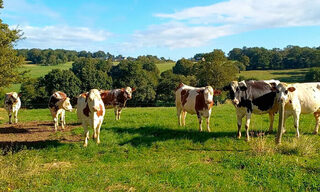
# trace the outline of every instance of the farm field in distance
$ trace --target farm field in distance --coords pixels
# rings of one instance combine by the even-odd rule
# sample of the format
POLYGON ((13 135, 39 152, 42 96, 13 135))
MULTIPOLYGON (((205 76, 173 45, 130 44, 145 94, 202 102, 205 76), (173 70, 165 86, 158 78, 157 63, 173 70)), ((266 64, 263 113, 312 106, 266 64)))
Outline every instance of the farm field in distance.
MULTIPOLYGON (((66 120, 69 125, 66 131, 54 133, 49 109, 20 110, 19 115, 20 124, 13 126, 6 124, 8 118, 4 109, 0 110, 0 126, 1 147, 4 154, 0 156, 0 191, 18 190, 23 191, 167 191, 298 191, 320 191, 320 170, 319 166, 320 152, 319 135, 311 135, 315 122, 312 115, 301 115, 300 125, 301 138, 296 140, 292 117, 288 119, 282 145, 278 146, 274 144, 275 134, 264 134, 268 129, 268 115, 259 116, 253 114, 251 122, 252 138, 250 142, 246 142, 244 138, 236 139, 236 120, 234 107, 230 104, 214 106, 210 124, 212 132, 198 132, 198 121, 195 115, 187 115, 186 127, 178 127, 177 122, 176 111, 174 107, 142 108, 125 108, 119 121, 115 121, 112 109, 107 110, 104 123, 101 129, 101 144, 97 145, 91 138, 88 148, 83 148, 83 130, 81 126, 76 124, 76 112, 66 112, 66 120), (38 141, 28 141, 32 132, 42 133, 42 131, 50 134, 38 141), (20 139, 25 137, 26 141, 8 144, 9 139, 14 137, 14 133, 22 135, 20 139), (42 130, 37 127, 30 127, 31 123, 47 127, 42 130)), ((277 128, 278 114, 275 119, 275 131, 277 128)))
MULTIPOLYGON (((271 79, 277 79, 284 82, 302 82, 304 79, 305 74, 308 70, 308 68, 304 68, 306 69, 301 69, 279 70, 257 70, 245 71, 241 71, 238 76, 243 76, 246 78, 252 78, 260 80, 271 79)), ((59 69, 63 70, 68 69, 72 67, 72 62, 68 62, 68 63, 56 65, 54 66, 45 66, 32 64, 28 64, 24 65, 21 69, 21 71, 26 70, 30 70, 29 76, 32 78, 36 78, 39 77, 44 76, 48 73, 53 69, 59 69)), ((160 72, 160 73, 167 70, 172 69, 172 67, 176 64, 173 62, 162 62, 164 63, 160 63, 156 64, 160 72)), ((19 92, 21 84, 12 84, 9 88, 5 88, 5 92, 7 92, 14 91, 19 92)), ((115 62, 115 66, 119 63, 115 62)))

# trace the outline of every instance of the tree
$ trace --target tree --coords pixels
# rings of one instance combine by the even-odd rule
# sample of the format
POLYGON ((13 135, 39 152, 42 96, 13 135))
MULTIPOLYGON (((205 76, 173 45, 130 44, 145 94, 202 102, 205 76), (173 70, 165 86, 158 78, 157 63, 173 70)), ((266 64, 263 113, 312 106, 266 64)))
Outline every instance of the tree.
POLYGON ((168 70, 161 73, 161 77, 159 81, 159 83, 157 87, 157 99, 158 103, 161 102, 166 104, 167 105, 173 105, 175 98, 175 90, 180 83, 183 83, 188 85, 195 86, 196 85, 196 81, 195 76, 189 76, 187 77, 183 75, 173 74, 172 70, 168 70))
POLYGON ((61 91, 67 94, 70 98, 75 97, 81 93, 81 81, 76 77, 72 71, 68 70, 66 70, 54 69, 42 78, 40 79, 40 83, 41 85, 45 85, 45 89, 49 96, 56 91, 61 91))
POLYGON ((311 68, 305 75, 305 81, 308 82, 319 82, 320 80, 320 68, 311 68))
MULTIPOLYGON (((11 30, 7 24, 3 23, 1 19, 0 20, 0 73, 0 88, 3 88, 16 81, 19 80, 19 73, 18 68, 22 65, 24 61, 22 56, 17 56, 17 51, 13 49, 14 45, 21 37, 21 32, 19 29, 15 29, 11 30)), ((0 0, 0 9, 3 8, 3 2, 4 1, 0 0)))
POLYGON ((44 108, 48 106, 49 95, 45 88, 45 85, 40 83, 42 83, 45 81, 40 81, 41 78, 37 79, 30 79, 22 83, 21 86, 20 92, 22 96, 21 97, 21 102, 25 108, 44 108))
POLYGON ((108 74, 109 70, 111 69, 112 63, 111 61, 107 61, 99 59, 89 58, 78 58, 72 65, 72 72, 79 78, 81 82, 81 86, 82 90, 84 90, 89 91, 89 90, 94 88, 101 89, 111 89, 112 87, 112 79, 108 74))
POLYGON ((158 76, 154 72, 148 71, 143 68, 143 64, 139 61, 134 61, 122 60, 118 65, 113 67, 111 73, 113 80, 113 85, 115 88, 119 88, 128 86, 137 88, 134 94, 133 99, 128 102, 129 105, 132 104, 140 106, 149 106, 154 104, 156 94, 155 90, 158 83, 158 76))
POLYGON ((200 86, 204 86, 209 85, 220 88, 225 85, 231 81, 236 79, 236 74, 239 70, 236 66, 234 62, 228 60, 223 51, 216 49, 213 52, 205 54, 204 57, 205 59, 195 65, 195 70, 197 71, 196 75, 199 87, 200 86))
POLYGON ((194 73, 193 67, 194 63, 191 61, 187 59, 183 58, 179 60, 178 60, 172 70, 173 70, 173 73, 177 74, 181 74, 185 76, 193 75, 194 73))

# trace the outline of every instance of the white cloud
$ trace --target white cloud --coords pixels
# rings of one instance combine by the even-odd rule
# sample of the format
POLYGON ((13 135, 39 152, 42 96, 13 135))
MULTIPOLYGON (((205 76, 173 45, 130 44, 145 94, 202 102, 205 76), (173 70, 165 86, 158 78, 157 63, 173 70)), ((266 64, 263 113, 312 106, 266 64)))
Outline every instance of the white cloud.
POLYGON ((248 25, 253 26, 276 27, 304 26, 311 25, 320 25, 320 1, 298 0, 293 1, 291 0, 270 0, 266 1, 256 0, 229 0, 229 1, 217 3, 209 6, 195 7, 186 9, 170 14, 155 14, 155 16, 165 18, 182 21, 183 20, 193 23, 202 24, 221 24, 248 25))
POLYGON ((19 47, 34 48, 32 47, 41 48, 55 48, 76 49, 76 50, 85 49, 86 50, 94 48, 96 44, 102 43, 106 41, 112 34, 109 32, 102 30, 96 30, 83 27, 56 26, 35 27, 33 26, 23 26, 18 28, 22 29, 24 35, 23 35, 26 39, 19 42, 19 47))
POLYGON ((137 31, 133 36, 133 44, 141 46, 178 48, 197 47, 208 44, 212 40, 224 36, 260 29, 280 27, 311 26, 316 25, 320 25, 320 1, 298 0, 268 0, 264 1, 258 0, 231 0, 223 2, 217 3, 208 6, 194 7, 185 9, 174 13, 167 14, 161 13, 153 15, 160 18, 168 19, 168 23, 151 26, 145 30, 137 31))
POLYGON ((137 31, 133 36, 133 45, 136 47, 164 47, 175 48, 194 47, 198 47, 203 45, 207 42, 211 40, 225 35, 229 35, 234 33, 231 26, 196 26, 191 27, 180 23, 174 22, 172 23, 168 23, 160 25, 156 25, 150 26, 147 30, 143 31, 137 31))

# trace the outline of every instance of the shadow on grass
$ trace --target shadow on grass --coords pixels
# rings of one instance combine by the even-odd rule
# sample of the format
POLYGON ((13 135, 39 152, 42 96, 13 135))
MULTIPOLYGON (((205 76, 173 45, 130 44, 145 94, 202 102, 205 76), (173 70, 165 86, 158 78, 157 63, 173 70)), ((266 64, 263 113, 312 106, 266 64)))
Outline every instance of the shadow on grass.
POLYGON ((28 133, 29 131, 25 129, 19 128, 15 128, 13 125, 12 127, 2 128, 0 130, 0 134, 4 134, 15 133, 28 133))
POLYGON ((0 142, 0 148, 2 151, 2 155, 6 155, 10 153, 12 153, 13 154, 25 149, 41 149, 51 147, 57 147, 63 145, 59 140, 44 140, 42 141, 29 141, 17 142, 19 141, 10 142, 4 141, 6 142, 0 142))
POLYGON ((304 82, 305 74, 306 74, 308 70, 302 70, 300 71, 293 71, 287 72, 289 71, 281 72, 282 71, 275 72, 271 72, 272 75, 284 75, 283 77, 279 76, 281 77, 275 78, 281 81, 282 82, 287 82, 291 83, 298 82, 304 82))
POLYGON ((178 130, 168 129, 168 128, 155 125, 150 125, 152 126, 148 126, 137 128, 111 128, 111 130, 117 133, 139 134, 140 136, 134 138, 128 141, 121 143, 120 144, 120 145, 129 144, 136 146, 144 145, 151 146, 153 142, 164 141, 174 139, 186 139, 191 140, 196 143, 197 142, 204 142, 210 139, 216 138, 229 137, 235 138, 235 133, 233 132, 201 132, 193 130, 178 130))

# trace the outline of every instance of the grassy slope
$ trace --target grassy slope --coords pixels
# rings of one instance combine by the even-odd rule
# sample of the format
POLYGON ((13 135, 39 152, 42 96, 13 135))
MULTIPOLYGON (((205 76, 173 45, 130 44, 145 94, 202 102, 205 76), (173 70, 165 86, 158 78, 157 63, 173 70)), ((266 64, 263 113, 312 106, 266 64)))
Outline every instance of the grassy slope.
POLYGON ((172 69, 172 67, 176 64, 173 62, 163 62, 165 63, 160 63, 156 64, 160 72, 161 73, 167 70, 172 69))
POLYGON ((305 74, 308 70, 309 69, 291 69, 289 70, 258 70, 246 71, 242 71, 239 75, 245 76, 247 78, 252 78, 252 77, 260 80, 269 79, 277 79, 284 82, 303 82, 305 74))
MULTIPOLYGON (((82 142, 63 144, 57 141, 46 145, 39 146, 39 149, 25 149, 16 153, 0 157, 0 191, 19 189, 26 191, 125 191, 131 190, 144 191, 259 191, 263 190, 278 191, 320 190, 319 147, 319 136, 311 135, 314 124, 313 115, 304 115, 301 119, 301 130, 303 134, 296 147, 295 133, 291 117, 287 123, 287 133, 283 136, 284 144, 275 151, 274 141, 274 135, 268 135, 263 138, 254 138, 248 143, 241 139, 236 139, 236 124, 234 108, 230 104, 215 106, 211 122, 212 133, 198 133, 196 116, 187 115, 186 128, 177 126, 175 108, 128 108, 124 110, 121 121, 115 121, 113 111, 108 109, 101 133, 101 144, 99 145, 90 140, 88 148, 82 148, 82 142), (311 153, 303 154, 304 149, 311 153)), ((44 120, 50 120, 49 109, 41 110, 22 110, 19 115, 21 121, 44 120)), ((251 130, 266 131, 268 126, 268 116, 253 116, 251 130)), ((67 113, 67 123, 76 122, 76 113, 67 113)), ((73 130, 70 134, 82 135, 82 127, 73 130)), ((8 121, 4 111, 0 111, 1 117, 5 117, 1 122, 8 121)), ((54 137, 60 138, 62 134, 58 132, 54 137)))
MULTIPOLYGON (((20 70, 21 71, 29 71, 28 76, 32 78, 37 78, 45 75, 48 73, 53 69, 59 69, 64 70, 68 69, 72 67, 72 62, 68 62, 66 63, 53 66, 44 66, 32 64, 28 64, 24 65, 23 66, 20 70)), ((19 92, 21 86, 20 82, 19 84, 13 84, 10 86, 4 89, 5 92, 9 92, 14 91, 19 92)))

